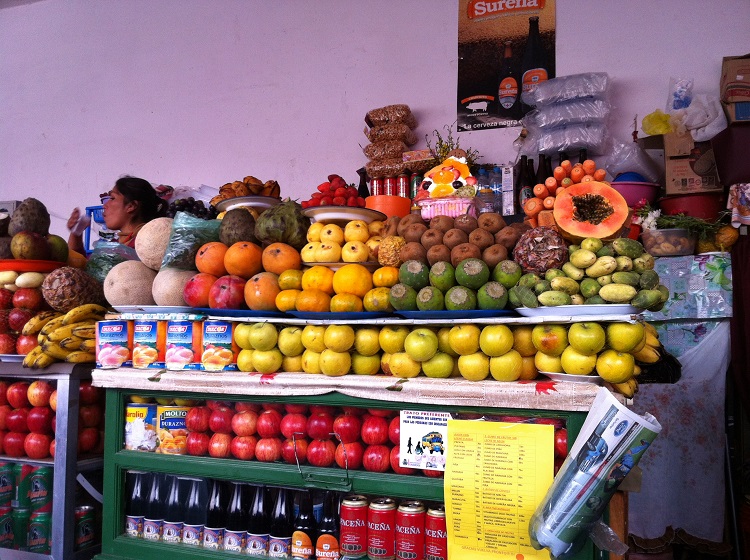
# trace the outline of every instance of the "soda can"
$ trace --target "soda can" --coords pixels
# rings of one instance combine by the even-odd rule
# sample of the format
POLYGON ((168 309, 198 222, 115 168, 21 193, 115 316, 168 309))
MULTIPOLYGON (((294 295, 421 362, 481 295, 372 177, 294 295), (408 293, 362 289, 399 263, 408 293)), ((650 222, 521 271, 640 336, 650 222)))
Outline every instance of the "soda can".
POLYGON ((395 544, 396 558, 400 560, 424 560, 425 520, 426 510, 424 504, 419 501, 414 500, 402 502, 397 509, 396 520, 396 533, 395 544))
POLYGON ((381 497, 373 500, 369 503, 367 522, 367 554, 370 560, 393 560, 395 556, 396 518, 396 503, 392 498, 381 497))
POLYGON ((53 487, 53 471, 52 467, 42 466, 34 467, 29 476, 29 502, 32 513, 49 513, 52 509, 53 487))
POLYGON ((388 195, 397 195, 397 181, 396 177, 388 177, 384 179, 384 190, 383 194, 388 195))
POLYGON ((31 506, 29 499, 30 489, 30 476, 34 467, 29 464, 17 463, 13 465, 14 481, 15 485, 14 498, 11 505, 15 508, 22 509, 29 509, 31 506))
POLYGON ((29 508, 21 508, 13 507, 12 515, 13 548, 17 550, 28 551, 28 541, 30 514, 31 513, 29 508))
POLYGON ((371 179, 370 186, 371 196, 377 196, 385 194, 384 189, 384 181, 381 177, 377 179, 371 179))
POLYGON ((49 554, 51 546, 51 513, 45 512, 30 513, 28 528, 28 551, 44 554, 49 554))
POLYGON ((5 548, 13 548, 14 541, 13 526, 12 507, 8 506, 2 506, 0 509, 0 549, 5 548))
POLYGON ((340 508, 340 548, 343 556, 353 559, 364 558, 367 553, 367 531, 368 501, 364 496, 358 495, 348 495, 342 501, 340 508))
POLYGON ((0 462, 0 507, 10 507, 15 495, 15 486, 14 463, 10 462, 0 462))
POLYGON ((397 196, 407 198, 412 198, 409 196, 410 192, 410 177, 406 174, 401 174, 397 177, 396 184, 396 192, 397 196))
POLYGON ((425 560, 447 560, 447 534, 445 510, 444 506, 442 505, 428 509, 425 520, 425 560))
POLYGON ((74 550, 80 550, 86 548, 94 544, 96 539, 95 512, 93 506, 83 505, 75 508, 74 514, 75 516, 75 527, 74 550))
POLYGON ((418 193, 421 184, 423 180, 423 178, 420 174, 416 173, 412 173, 410 179, 410 195, 409 193, 410 198, 414 199, 418 193))

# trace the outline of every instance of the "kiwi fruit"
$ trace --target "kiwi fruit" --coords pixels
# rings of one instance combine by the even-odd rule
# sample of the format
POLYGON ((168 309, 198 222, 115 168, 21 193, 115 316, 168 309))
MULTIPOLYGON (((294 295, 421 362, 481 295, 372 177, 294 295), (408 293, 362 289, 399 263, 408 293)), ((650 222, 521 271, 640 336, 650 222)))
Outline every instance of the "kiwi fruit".
POLYGON ((393 216, 388 218, 384 224, 384 229, 381 237, 394 236, 398 234, 398 228, 401 218, 398 216, 393 216))
POLYGON ((429 223, 429 229, 440 230, 443 234, 454 227, 454 219, 451 217, 443 215, 439 215, 432 218, 429 223))
POLYGON ((454 268, 462 261, 469 258, 474 258, 481 259, 481 251, 476 245, 466 242, 468 243, 463 243, 456 246, 451 250, 450 261, 454 268))
POLYGON ((451 249, 442 244, 433 246, 427 250, 427 260, 430 265, 431 266, 438 262, 442 261, 451 262, 451 249))
POLYGON ((443 244, 447 246, 451 250, 456 246, 468 242, 468 233, 456 228, 454 228, 444 233, 443 239, 443 244))
POLYGON ((454 227, 463 231, 468 234, 470 233, 478 227, 478 223, 476 218, 468 214, 462 214, 454 219, 454 227))
POLYGON ((397 235, 404 237, 404 233, 409 225, 417 223, 420 224, 424 224, 424 222, 420 216, 415 214, 408 214, 408 215, 400 219, 397 229, 397 235))
POLYGON ((504 219, 500 214, 493 212, 487 212, 479 215, 477 219, 478 227, 487 231, 493 235, 499 231, 507 225, 504 219))
POLYGON ((404 239, 408 242, 421 242, 421 238, 424 232, 428 230, 427 226, 422 223, 412 223, 407 226, 404 230, 403 235, 404 239))
POLYGON ((429 249, 434 246, 442 244, 443 242, 444 233, 440 230, 430 228, 425 231, 422 236, 420 240, 421 244, 426 248, 424 249, 429 249))
POLYGON ((481 259, 486 263, 491 270, 498 264, 508 258, 508 249, 504 246, 500 244, 493 244, 483 250, 481 259))
POLYGON ((399 257, 402 262, 413 260, 419 261, 424 263, 428 263, 427 254, 427 250, 418 242, 407 242, 401 249, 399 253, 399 257))
POLYGON ((518 228, 509 225, 497 232, 494 236, 495 243, 505 246, 509 251, 513 249, 520 238, 523 232, 518 228))
POLYGON ((468 241, 479 247, 480 251, 482 251, 492 245, 495 244, 494 235, 488 231, 481 228, 477 228, 469 234, 468 241))

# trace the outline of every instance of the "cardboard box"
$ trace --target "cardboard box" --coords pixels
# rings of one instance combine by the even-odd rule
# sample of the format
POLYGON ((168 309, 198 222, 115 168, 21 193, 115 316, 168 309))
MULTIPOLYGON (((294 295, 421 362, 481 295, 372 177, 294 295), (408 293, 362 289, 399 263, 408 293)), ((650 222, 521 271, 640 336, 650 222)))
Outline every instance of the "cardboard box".
POLYGON ((750 53, 743 56, 723 57, 720 89, 721 101, 725 103, 731 103, 750 102, 750 53))
POLYGON ((713 150, 710 142, 694 142, 690 134, 669 133, 665 135, 655 135, 639 139, 639 143, 646 152, 664 172, 664 186, 666 195, 700 192, 708 192, 721 191, 723 187, 718 178, 713 150))
POLYGON ((741 124, 743 123, 750 124, 750 102, 727 103, 721 102, 729 124, 741 124))
POLYGON ((750 160, 747 155, 750 144, 750 126, 734 124, 730 126, 710 140, 714 150, 718 174, 722 185, 728 185, 750 182, 750 160))

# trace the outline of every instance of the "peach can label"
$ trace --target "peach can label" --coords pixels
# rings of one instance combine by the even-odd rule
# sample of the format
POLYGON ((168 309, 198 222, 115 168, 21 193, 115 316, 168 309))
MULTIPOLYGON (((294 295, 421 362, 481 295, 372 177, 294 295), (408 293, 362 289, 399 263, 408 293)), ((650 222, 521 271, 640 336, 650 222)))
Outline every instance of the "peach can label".
POLYGON ((96 363, 97 367, 103 369, 125 367, 132 366, 131 353, 130 349, 132 345, 132 322, 125 320, 106 320, 97 322, 96 331, 96 363))

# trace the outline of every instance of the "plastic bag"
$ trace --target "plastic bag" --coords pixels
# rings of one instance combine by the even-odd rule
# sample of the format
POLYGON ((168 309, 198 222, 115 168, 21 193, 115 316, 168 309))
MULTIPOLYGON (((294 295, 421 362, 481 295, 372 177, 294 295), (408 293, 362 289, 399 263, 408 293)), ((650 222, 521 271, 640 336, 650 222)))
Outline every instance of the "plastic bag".
POLYGON ((609 86, 609 78, 607 73, 585 73, 555 78, 537 84, 531 91, 522 93, 522 101, 530 106, 539 107, 575 99, 606 99, 609 86))
POLYGON ((103 283, 105 278, 108 273, 115 265, 128 260, 139 260, 137 255, 135 249, 114 241, 99 240, 95 245, 94 249, 86 264, 85 271, 99 281, 103 283))
POLYGON ((589 123, 563 126, 549 129, 534 127, 528 128, 528 134, 523 144, 523 152, 531 156, 537 153, 552 155, 562 151, 570 153, 582 149, 586 149, 589 155, 600 155, 605 153, 608 129, 604 123, 589 123))
POLYGON ((558 103, 536 109, 527 114, 521 121, 524 127, 535 126, 542 128, 551 128, 569 124, 604 122, 609 116, 611 107, 608 101, 600 99, 578 99, 570 101, 558 103))
POLYGON ((218 188, 202 185, 200 187, 184 186, 179 186, 175 187, 170 197, 171 200, 185 199, 192 197, 196 200, 202 200, 205 204, 209 203, 211 199, 219 193, 218 188))
POLYGON ((669 93, 666 106, 666 110, 668 113, 679 110, 688 108, 692 102, 693 94, 693 88, 694 80, 691 78, 676 78, 672 77, 669 83, 669 93))
POLYGON ((640 146, 634 142, 628 143, 616 143, 613 147, 612 152, 607 159, 607 168, 614 178, 621 173, 633 172, 637 173, 649 182, 654 183, 658 183, 660 172, 656 164, 645 152, 640 146))
POLYGON ((670 115, 667 114, 658 109, 653 112, 645 116, 642 120, 641 129, 647 135, 657 135, 666 134, 673 131, 670 115))
POLYGON ((207 220, 199 218, 185 212, 177 212, 173 221, 169 242, 161 266, 163 268, 168 267, 186 270, 195 270, 195 257, 198 251, 203 244, 214 241, 219 241, 219 232, 220 220, 207 220))

